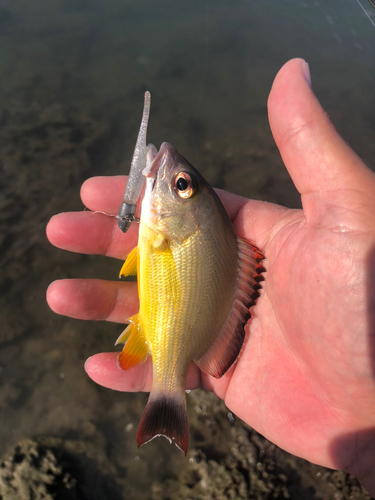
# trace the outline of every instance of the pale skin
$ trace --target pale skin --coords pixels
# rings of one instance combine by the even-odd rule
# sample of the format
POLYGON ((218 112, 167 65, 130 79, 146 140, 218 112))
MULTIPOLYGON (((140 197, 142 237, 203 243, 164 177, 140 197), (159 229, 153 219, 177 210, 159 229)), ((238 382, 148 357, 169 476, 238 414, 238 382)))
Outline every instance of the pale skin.
MULTIPOLYGON (((230 410, 267 438, 287 451, 317 464, 333 468, 344 468, 357 477, 371 494, 375 492, 375 176, 338 134, 308 85, 308 65, 298 58, 285 64, 275 79, 268 101, 269 119, 273 135, 287 169, 301 196, 303 210, 294 210, 268 203, 249 200, 223 191, 219 194, 232 220, 237 234, 253 241, 266 255, 267 275, 251 321, 247 328, 247 340, 238 362, 219 380, 203 374, 192 364, 185 384, 191 389, 201 387, 213 391, 223 399, 230 410)), ((47 293, 48 303, 55 312, 75 318, 121 322, 138 311, 137 284, 94 280, 60 280, 51 284, 47 293)), ((85 212, 59 214, 52 218, 47 228, 48 239, 56 246, 72 251, 123 259, 136 244, 138 227, 135 223, 124 236, 117 228, 117 219, 85 212)), ((149 360, 143 365, 122 372, 116 365, 117 353, 101 353, 89 358, 85 367, 88 374, 98 384, 121 391, 150 391, 153 364, 149 360)), ((81 191, 82 202, 91 210, 117 213, 125 185, 125 177, 96 177, 85 182, 81 191)))

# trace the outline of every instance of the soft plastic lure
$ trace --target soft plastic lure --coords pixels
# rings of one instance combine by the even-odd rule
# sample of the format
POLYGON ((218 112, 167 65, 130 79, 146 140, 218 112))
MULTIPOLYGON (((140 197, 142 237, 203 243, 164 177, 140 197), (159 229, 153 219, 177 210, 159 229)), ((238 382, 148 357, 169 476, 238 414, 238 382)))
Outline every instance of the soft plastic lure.
POLYGON ((144 105, 142 119, 138 136, 131 164, 130 172, 124 193, 123 200, 118 213, 118 225, 122 232, 126 232, 129 228, 131 224, 135 219, 136 203, 140 196, 145 179, 142 172, 146 166, 147 149, 146 140, 148 122, 151 102, 151 94, 147 91, 144 97, 144 105))

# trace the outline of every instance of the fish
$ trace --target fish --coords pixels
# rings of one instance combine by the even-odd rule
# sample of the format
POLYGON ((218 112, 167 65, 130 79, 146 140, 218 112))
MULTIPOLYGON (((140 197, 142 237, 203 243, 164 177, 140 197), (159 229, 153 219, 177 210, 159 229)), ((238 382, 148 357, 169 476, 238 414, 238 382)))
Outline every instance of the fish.
POLYGON ((265 269, 263 265, 264 255, 253 243, 235 235, 232 224, 217 194, 194 167, 169 143, 164 142, 158 151, 154 145, 147 145, 147 164, 142 173, 146 181, 141 209, 138 244, 128 255, 120 272, 120 276, 137 275, 140 305, 139 312, 128 319, 128 325, 116 342, 125 344, 117 360, 121 369, 128 370, 152 356, 153 372, 152 388, 137 433, 137 445, 141 446, 158 436, 163 436, 187 454, 189 441, 185 386, 187 371, 193 361, 202 372, 217 378, 221 378, 239 357, 245 338, 245 326, 251 316, 250 311, 259 295, 265 269))

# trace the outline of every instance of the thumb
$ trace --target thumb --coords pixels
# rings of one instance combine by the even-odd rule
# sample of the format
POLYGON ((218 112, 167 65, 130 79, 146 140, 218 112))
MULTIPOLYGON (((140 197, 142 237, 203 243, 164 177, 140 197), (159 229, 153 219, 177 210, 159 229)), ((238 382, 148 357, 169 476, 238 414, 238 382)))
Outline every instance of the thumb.
POLYGON ((270 125, 275 140, 286 167, 296 187, 302 196, 313 193, 319 193, 319 197, 327 200, 332 191, 349 189, 361 191, 370 183, 371 189, 375 188, 375 176, 339 135, 312 91, 310 85, 310 77, 308 64, 303 59, 293 59, 284 65, 276 76, 268 101, 268 108, 270 125))

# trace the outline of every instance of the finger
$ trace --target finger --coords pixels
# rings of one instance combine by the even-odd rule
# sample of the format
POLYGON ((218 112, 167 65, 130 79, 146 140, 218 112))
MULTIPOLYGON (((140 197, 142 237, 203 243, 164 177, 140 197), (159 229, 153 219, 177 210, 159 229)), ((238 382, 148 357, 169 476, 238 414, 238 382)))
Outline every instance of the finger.
POLYGON ((117 258, 124 259, 137 244, 138 234, 138 224, 132 224, 126 234, 122 233, 118 227, 116 219, 98 213, 86 212, 70 212, 57 215, 51 218, 46 229, 47 236, 50 242, 57 247, 74 252, 88 254, 99 254, 117 258))
MULTIPOLYGON (((138 232, 138 225, 133 223, 127 233, 123 234, 117 227, 117 220, 99 213, 85 212, 61 213, 51 218, 47 226, 47 237, 52 244, 59 248, 85 254, 99 254, 121 259, 124 259, 137 244, 138 232)), ((278 221, 287 215, 290 211, 283 207, 274 204, 247 199, 218 189, 216 190, 226 209, 237 234, 245 238, 252 239, 258 246, 263 247, 272 229, 278 221)), ((93 209, 112 213, 114 206, 111 194, 118 189, 119 193, 123 187, 123 183, 119 177, 96 177, 86 181, 82 190, 86 205, 93 209), (101 192, 105 194, 100 198, 94 194, 101 192)))
POLYGON ((269 119, 273 135, 285 164, 298 190, 302 195, 313 192, 328 192, 339 189, 358 189, 366 182, 374 182, 370 171, 339 135, 313 93, 308 82, 308 65, 301 59, 294 59, 285 64, 276 77, 268 101, 269 119))
POLYGON ((234 372, 236 368, 236 365, 232 365, 232 366, 222 377, 218 379, 210 375, 208 375, 202 372, 201 375, 201 385, 203 389, 214 392, 219 398, 224 400, 231 380, 234 372))
MULTIPOLYGON (((284 207, 274 204, 248 199, 220 189, 215 189, 228 214, 229 217, 233 223, 236 233, 241 236, 247 238, 251 238, 258 246, 263 246, 265 240, 268 236, 271 230, 280 219, 286 216, 289 210, 284 207)), ((95 177, 87 180, 83 185, 81 191, 81 196, 83 201, 86 206, 93 210, 101 210, 111 213, 116 212, 118 208, 113 198, 121 199, 125 184, 125 177, 119 176, 117 177, 95 177)))
POLYGON ((47 290, 47 301, 51 309, 58 314, 85 320, 105 320, 123 324, 127 319, 138 311, 139 307, 139 303, 137 289, 137 283, 133 282, 115 282, 93 279, 89 280, 75 279, 68 280, 59 280, 52 283, 47 290))
MULTIPOLYGON (((87 179, 81 187, 81 197, 85 206, 94 211, 98 210, 111 214, 117 214, 122 198, 126 181, 126 176, 115 176, 109 177, 100 176, 87 179)), ((248 199, 219 189, 215 190, 221 199, 231 220, 233 220, 243 204, 249 201, 248 199)))
MULTIPOLYGON (((138 392, 142 391, 149 392, 151 389, 153 376, 152 360, 150 356, 145 363, 134 367, 128 370, 122 370, 117 363, 118 353, 101 353, 88 358, 85 364, 85 369, 89 377, 98 384, 111 389, 126 392, 138 392)), ((193 362, 189 368, 186 380, 186 389, 194 389, 200 387, 200 376, 198 368, 193 362)))
POLYGON ((127 180, 127 176, 97 176, 86 180, 82 185, 81 190, 81 199, 85 206, 91 210, 96 211, 96 210, 103 211, 109 214, 117 215, 120 205, 122 201, 127 180))

